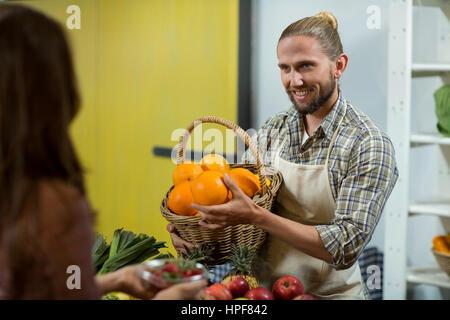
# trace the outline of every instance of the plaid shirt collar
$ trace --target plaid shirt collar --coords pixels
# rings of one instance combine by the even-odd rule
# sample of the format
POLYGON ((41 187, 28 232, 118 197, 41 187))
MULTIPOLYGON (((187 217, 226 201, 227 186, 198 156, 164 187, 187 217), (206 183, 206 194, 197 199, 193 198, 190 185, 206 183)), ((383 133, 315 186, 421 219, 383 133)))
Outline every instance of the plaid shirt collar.
MULTIPOLYGON (((339 88, 338 98, 335 104, 331 110, 322 121, 318 128, 314 132, 312 136, 319 138, 326 137, 330 142, 333 135, 337 129, 341 121, 344 117, 346 112, 347 107, 345 98, 343 97, 341 89, 339 88)), ((293 106, 293 110, 292 121, 289 123, 298 123, 301 132, 305 131, 304 126, 303 117, 298 113, 293 106)))

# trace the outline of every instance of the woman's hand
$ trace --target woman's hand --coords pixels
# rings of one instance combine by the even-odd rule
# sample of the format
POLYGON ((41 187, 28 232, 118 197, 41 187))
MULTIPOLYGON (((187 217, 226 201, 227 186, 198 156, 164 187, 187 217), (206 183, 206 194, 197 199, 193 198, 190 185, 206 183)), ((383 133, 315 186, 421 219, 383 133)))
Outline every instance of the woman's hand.
POLYGON ((162 290, 156 294, 157 290, 158 289, 142 278, 142 273, 148 268, 144 265, 131 265, 107 274, 95 277, 97 284, 102 295, 107 293, 116 291, 126 293, 136 298, 146 300, 150 299, 163 300, 193 300, 201 298, 203 290, 207 284, 206 280, 197 281, 193 282, 174 285, 166 289, 162 290))
POLYGON ((258 209, 261 209, 243 192, 227 174, 225 174, 223 179, 226 185, 231 191, 233 196, 231 200, 225 204, 213 206, 204 206, 194 203, 190 205, 197 210, 202 218, 202 220, 198 223, 203 227, 214 230, 237 224, 255 224, 255 220, 258 216, 258 209))
POLYGON ((126 267, 122 269, 122 289, 120 291, 131 295, 134 297, 141 299, 166 300, 197 300, 202 297, 203 291, 207 284, 206 280, 177 284, 160 291, 155 295, 157 289, 146 281, 142 279, 142 272, 146 270, 146 265, 138 265, 136 266, 126 267))
POLYGON ((96 276, 96 282, 101 295, 108 294, 106 293, 117 291, 125 293, 140 299, 152 299, 155 295, 156 289, 149 285, 150 284, 143 280, 141 276, 145 266, 141 265, 133 265, 131 266, 124 267, 116 271, 102 275, 96 276))

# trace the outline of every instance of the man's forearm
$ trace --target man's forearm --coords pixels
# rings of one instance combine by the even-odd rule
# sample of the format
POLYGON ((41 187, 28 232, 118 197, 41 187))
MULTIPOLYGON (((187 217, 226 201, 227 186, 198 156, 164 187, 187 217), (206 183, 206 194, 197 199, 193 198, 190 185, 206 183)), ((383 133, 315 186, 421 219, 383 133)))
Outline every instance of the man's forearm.
POLYGON ((322 260, 328 263, 333 263, 332 258, 324 246, 319 234, 314 226, 306 225, 278 216, 265 209, 258 207, 255 213, 256 218, 253 224, 263 229, 273 236, 276 237, 297 249, 309 255, 322 260))

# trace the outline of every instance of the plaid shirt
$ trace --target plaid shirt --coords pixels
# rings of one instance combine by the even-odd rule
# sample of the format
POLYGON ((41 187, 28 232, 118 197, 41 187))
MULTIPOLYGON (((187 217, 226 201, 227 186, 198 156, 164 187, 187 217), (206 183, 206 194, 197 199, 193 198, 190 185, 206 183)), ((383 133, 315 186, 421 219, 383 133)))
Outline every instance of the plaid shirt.
MULTIPOLYGON (((336 202, 335 217, 330 225, 315 225, 327 251, 333 258, 332 266, 338 269, 345 269, 354 264, 365 246, 369 241, 380 218, 384 206, 398 178, 398 171, 396 164, 393 146, 388 136, 377 127, 372 120, 344 99, 340 90, 338 101, 311 136, 302 144, 302 135, 304 131, 303 117, 292 107, 286 111, 276 114, 266 121, 253 139, 260 149, 262 159, 265 165, 270 166, 282 147, 280 155, 283 159, 294 163, 308 165, 321 165, 325 163, 330 142, 334 133, 338 129, 338 134, 331 153, 328 165, 328 176, 333 196, 336 202)), ((253 158, 248 150, 244 155, 244 162, 251 162, 253 158)))

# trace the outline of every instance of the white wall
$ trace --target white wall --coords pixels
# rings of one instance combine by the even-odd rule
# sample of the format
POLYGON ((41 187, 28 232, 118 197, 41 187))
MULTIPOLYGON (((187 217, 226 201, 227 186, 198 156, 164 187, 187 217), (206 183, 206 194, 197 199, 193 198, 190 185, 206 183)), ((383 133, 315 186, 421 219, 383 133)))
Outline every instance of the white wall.
MULTIPOLYGON (((321 11, 330 11, 338 18, 339 30, 345 53, 349 56, 349 65, 341 81, 344 97, 374 120, 382 130, 387 131, 387 108, 388 36, 389 0, 253 0, 254 8, 253 26, 252 99, 253 127, 258 128, 270 115, 288 108, 291 104, 282 86, 277 66, 276 47, 281 31, 291 23, 301 18, 314 15, 321 11), (368 11, 374 4, 380 11, 380 29, 371 29, 366 25, 373 11, 368 11)), ((413 149, 411 153, 411 165, 410 192, 411 200, 450 199, 450 147, 427 146, 413 149)), ((413 62, 450 62, 450 27, 448 19, 449 9, 444 13, 436 7, 419 11, 414 10, 413 62)), ((407 254, 408 266, 417 266, 425 264, 436 264, 430 251, 432 237, 449 231, 449 220, 436 217, 419 216, 408 219, 408 250, 407 254)), ((433 93, 443 83, 450 84, 449 77, 436 77, 414 78, 412 82, 412 100, 411 129, 436 132, 433 93)), ((449 299, 449 290, 441 290, 435 287, 422 285, 409 288, 408 299, 449 299)), ((384 212, 368 246, 374 246, 384 252, 385 218, 384 212)), ((400 178, 408 173, 400 171, 400 178)))
MULTIPOLYGON (((446 201, 450 203, 450 150, 449 146, 425 145, 412 148, 410 159, 410 202, 433 201, 446 201)), ((450 25, 448 18, 450 11, 450 2, 447 1, 447 8, 443 10, 436 6, 417 7, 413 8, 413 63, 450 63, 450 25)), ((408 266, 435 265, 435 259, 430 250, 432 237, 450 232, 450 219, 432 216, 413 216, 408 219, 408 235, 407 239, 408 253, 408 266)), ((411 131, 420 132, 437 133, 437 118, 434 111, 434 92, 445 83, 450 84, 448 75, 444 76, 432 75, 413 77, 411 87, 411 131)), ((450 299, 450 290, 441 289, 430 286, 421 285, 409 288, 407 297, 411 299, 450 299)), ((415 3, 426 3, 431 1, 423 0, 415 3)))
MULTIPOLYGON (((382 130, 386 130, 387 102, 387 54, 388 32, 387 28, 388 14, 388 0, 343 0, 339 1, 331 0, 254 0, 253 5, 254 16, 253 45, 252 85, 253 113, 252 126, 257 129, 270 115, 288 108, 291 104, 281 83, 279 70, 277 66, 276 46, 282 31, 291 23, 301 18, 314 15, 321 11, 328 11, 333 13, 338 20, 338 28, 345 53, 349 56, 349 65, 340 81, 344 96, 355 106, 359 108, 374 120, 382 130), (375 5, 379 8, 380 16, 380 29, 369 29, 366 22, 372 17, 373 11, 369 10, 371 5, 375 5)), ((375 246, 382 250, 384 246, 384 221, 383 215, 368 246, 375 246)))

